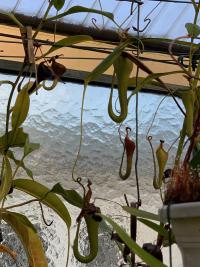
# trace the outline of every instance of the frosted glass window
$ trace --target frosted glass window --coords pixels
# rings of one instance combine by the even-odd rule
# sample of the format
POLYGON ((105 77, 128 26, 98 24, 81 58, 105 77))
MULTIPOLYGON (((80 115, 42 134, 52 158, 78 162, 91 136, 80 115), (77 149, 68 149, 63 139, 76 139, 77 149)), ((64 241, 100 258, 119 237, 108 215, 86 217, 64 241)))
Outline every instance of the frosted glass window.
MULTIPOLYGON (((40 143, 41 148, 26 160, 27 167, 33 170, 34 176, 37 180, 51 187, 55 183, 60 182, 67 188, 77 188, 71 178, 71 172, 73 163, 77 152, 80 135, 80 109, 83 89, 83 85, 65 82, 67 83, 61 83, 52 91, 39 90, 38 94, 31 95, 31 105, 28 118, 24 126, 25 130, 30 134, 31 141, 40 143)), ((121 181, 118 176, 118 172, 123 148, 118 135, 118 126, 112 122, 107 113, 107 109, 110 90, 106 88, 92 86, 88 86, 85 100, 83 122, 83 144, 80 159, 78 163, 76 174, 82 177, 85 181, 89 178, 93 182, 94 196, 99 196, 119 201, 123 201, 123 193, 136 198, 136 191, 134 169, 130 178, 126 181, 121 181)), ((158 194, 152 187, 153 175, 153 166, 149 144, 146 140, 146 133, 150 125, 157 107, 163 96, 154 94, 144 93, 139 93, 139 99, 140 103, 139 108, 139 166, 141 197, 143 202, 143 209, 147 208, 155 211, 161 204, 158 194)), ((158 115, 155 120, 153 127, 150 133, 153 137, 153 144, 155 148, 159 144, 159 139, 164 139, 167 147, 176 139, 178 131, 181 127, 183 117, 176 106, 174 102, 170 97, 166 97, 160 107, 158 115)), ((48 220, 54 219, 53 228, 47 228, 42 235, 44 225, 38 224, 37 218, 40 218, 40 212, 38 208, 31 209, 27 206, 23 211, 29 214, 34 221, 38 226, 45 243, 51 267, 56 266, 64 266, 65 254, 63 249, 67 241, 63 237, 64 225, 48 211, 47 216, 48 220), (33 210, 35 215, 31 215, 33 210), (57 244, 52 248, 52 244, 57 244)), ((96 267, 116 266, 116 258, 113 256, 113 262, 110 262, 112 257, 103 257, 107 251, 101 250, 100 254, 96 261, 87 266, 96 267)), ((134 113, 135 105, 134 97, 130 103, 128 117, 121 128, 122 130, 127 126, 132 128, 132 138, 135 139, 135 117, 134 113)), ((8 97, 9 87, 3 84, 0 91, 0 116, 1 122, 5 120, 6 101, 8 97)), ((106 211, 117 214, 117 208, 115 209, 107 203, 104 203, 106 211)), ((110 244, 107 249, 113 255, 116 251, 106 238, 106 244, 110 244)), ((14 79, 16 77, 0 74, 0 80, 14 79)), ((83 266, 72 259, 73 264, 69 266, 83 266)), ((3 134, 5 125, 0 124, 0 133, 3 134)), ((72 216, 74 221, 77 215, 72 208, 72 216)), ((142 234, 142 239, 144 242, 146 236, 142 234)), ((18 265, 24 267, 27 265, 18 265)))

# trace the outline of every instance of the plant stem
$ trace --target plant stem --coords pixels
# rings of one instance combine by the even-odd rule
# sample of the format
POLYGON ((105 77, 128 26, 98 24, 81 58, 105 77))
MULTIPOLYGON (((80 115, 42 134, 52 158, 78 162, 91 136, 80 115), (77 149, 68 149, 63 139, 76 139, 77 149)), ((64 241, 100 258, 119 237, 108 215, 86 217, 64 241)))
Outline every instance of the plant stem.
POLYGON ((36 201, 40 201, 40 199, 34 199, 21 203, 6 207, 3 208, 7 210, 8 209, 10 209, 20 207, 31 203, 36 201))
POLYGON ((52 1, 50 1, 46 11, 42 19, 41 20, 41 21, 36 30, 35 33, 34 33, 32 38, 35 39, 42 27, 44 22, 45 22, 46 19, 50 10, 53 5, 51 2, 52 1))
POLYGON ((10 108, 12 99, 14 92, 19 80, 20 79, 23 72, 24 68, 26 64, 24 58, 24 61, 21 69, 11 90, 9 97, 7 106, 6 121, 6 127, 5 131, 6 139, 6 151, 8 148, 8 134, 9 126, 10 112, 10 108))

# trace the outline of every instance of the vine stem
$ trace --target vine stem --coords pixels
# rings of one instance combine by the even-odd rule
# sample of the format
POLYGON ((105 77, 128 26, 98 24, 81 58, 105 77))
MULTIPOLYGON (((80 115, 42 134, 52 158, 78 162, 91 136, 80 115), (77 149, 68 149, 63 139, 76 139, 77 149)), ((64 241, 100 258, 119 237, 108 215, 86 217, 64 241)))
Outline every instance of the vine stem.
POLYGON ((25 58, 21 69, 17 77, 13 86, 12 87, 9 97, 7 106, 6 119, 6 127, 5 131, 6 139, 6 149, 8 145, 8 134, 9 126, 10 112, 10 108, 13 95, 17 85, 20 79, 25 67, 26 63, 25 62, 25 58))
POLYGON ((42 19, 35 32, 33 35, 33 39, 35 39, 42 27, 44 22, 45 22, 46 19, 50 10, 52 7, 53 6, 52 1, 50 1, 46 11, 42 19))
POLYGON ((84 85, 83 93, 82 96, 81 111, 80 126, 80 138, 79 145, 76 158, 73 165, 72 172, 72 178, 76 183, 77 181, 77 179, 75 179, 75 175, 74 175, 78 160, 79 160, 82 143, 83 135, 83 115, 84 103, 86 91, 87 85, 84 85))
POLYGON ((21 203, 10 206, 4 207, 5 210, 19 207, 26 205, 33 202, 40 201, 40 199, 31 199, 31 200, 21 203))
MULTIPOLYGON (((136 149, 135 166, 135 174, 137 190, 137 203, 139 207, 141 204, 140 194, 139 185, 138 165, 139 153, 138 135, 139 134, 138 123, 139 120, 138 115, 138 110, 139 102, 138 93, 136 93, 136 108, 135 106, 136 120, 135 124, 136 130, 136 149)), ((139 40, 140 35, 139 31, 140 23, 140 7, 138 3, 137 25, 137 30, 138 28, 137 35, 137 39, 139 40)), ((139 71, 139 67, 137 64, 136 73, 136 88, 138 84, 139 71)), ((139 60, 139 43, 138 41, 137 48, 137 57, 139 60)))

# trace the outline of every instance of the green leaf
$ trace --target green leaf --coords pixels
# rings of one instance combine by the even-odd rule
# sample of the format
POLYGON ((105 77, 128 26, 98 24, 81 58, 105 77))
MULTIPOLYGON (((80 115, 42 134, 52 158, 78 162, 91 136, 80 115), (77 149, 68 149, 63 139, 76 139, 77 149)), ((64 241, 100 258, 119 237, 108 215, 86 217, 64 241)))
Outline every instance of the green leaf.
POLYGON ((131 207, 125 206, 121 207, 127 212, 134 216, 148 219, 157 221, 161 221, 159 219, 159 216, 156 214, 152 213, 139 209, 131 207))
POLYGON ((190 166, 194 169, 198 168, 199 166, 200 168, 200 151, 198 151, 194 156, 190 162, 190 166))
POLYGON ((168 239, 169 235, 169 233, 164 227, 153 222, 145 219, 138 218, 138 220, 144 224, 158 233, 165 238, 168 239))
POLYGON ((62 8, 64 5, 65 4, 65 0, 52 0, 52 3, 58 12, 61 8, 62 10, 62 8))
POLYGON ((63 47, 69 46, 72 45, 83 42, 88 41, 94 40, 93 39, 93 38, 87 35, 74 35, 76 36, 71 36, 60 40, 54 44, 52 46, 48 51, 41 56, 42 57, 37 58, 37 61, 43 58, 44 57, 45 57, 51 53, 63 47))
MULTIPOLYGON (((131 96, 136 94, 137 93, 147 84, 151 83, 153 81, 151 80, 157 79, 161 77, 175 74, 184 72, 182 71, 173 71, 169 72, 159 73, 154 73, 150 74, 143 80, 139 83, 137 87, 136 87, 131 95, 131 96)), ((160 83, 160 84, 163 88, 163 84, 160 83)), ((167 89, 164 86, 165 90, 167 89)))
POLYGON ((100 75, 106 71, 114 62, 120 55, 123 51, 132 41, 132 39, 128 39, 123 43, 121 44, 113 50, 113 52, 106 57, 93 71, 88 74, 88 75, 84 80, 85 86, 91 81, 93 80, 100 75))
POLYGON ((189 35, 192 37, 198 37, 198 36, 200 33, 200 27, 198 25, 191 23, 186 23, 185 26, 187 30, 189 35))
POLYGON ((139 246, 121 227, 110 218, 104 215, 100 214, 97 214, 100 216, 110 224, 117 233, 119 236, 130 249, 130 250, 136 254, 147 264, 151 267, 166 267, 166 265, 165 265, 157 259, 155 258, 139 246))
POLYGON ((2 212, 1 215, 3 220, 7 222, 13 229, 16 233, 21 241, 23 245, 27 255, 29 263, 29 266, 34 267, 42 266, 43 267, 48 267, 47 259, 46 259, 42 245, 40 240, 33 225, 31 223, 25 216, 17 213, 11 212, 2 212))
POLYGON ((51 190, 51 192, 61 195, 66 201, 72 205, 73 205, 77 207, 82 208, 83 206, 83 198, 74 190, 66 190, 59 184, 61 183, 56 183, 58 184, 55 184, 51 190))
POLYGON ((33 174, 32 170, 31 170, 24 165, 24 164, 23 162, 22 167, 26 172, 28 176, 32 179, 33 179, 33 174))
POLYGON ((40 145, 41 144, 35 143, 31 143, 29 142, 29 138, 27 137, 24 148, 24 157, 31 153, 32 152, 38 149, 39 149, 40 145))
POLYGON ((12 183, 12 171, 11 166, 9 160, 7 156, 4 156, 3 161, 4 159, 4 165, 3 163, 4 169, 4 171, 0 186, 0 201, 4 199, 10 190, 12 183))
POLYGON ((71 218, 69 213, 67 209, 61 200, 45 186, 35 181, 26 179, 17 179, 13 181, 13 187, 35 197, 36 199, 41 200, 42 203, 48 206, 54 210, 64 221, 69 229, 71 225, 71 218))
POLYGON ((1 136, 0 139, 0 151, 6 150, 7 146, 12 147, 23 147, 26 141, 28 134, 27 134, 23 132, 23 128, 17 128, 14 132, 14 130, 8 132, 8 136, 6 139, 6 135, 1 136), (8 143, 7 141, 8 139, 8 143))
POLYGON ((28 176, 32 179, 33 179, 33 174, 31 170, 25 166, 24 162, 22 161, 24 160, 19 160, 15 158, 13 151, 9 150, 7 152, 7 156, 14 161, 17 166, 20 165, 20 167, 22 167, 26 172, 28 176))
POLYGON ((81 6, 74 6, 72 7, 65 12, 62 13, 53 17, 47 18, 46 21, 51 20, 56 20, 66 16, 69 15, 77 13, 85 12, 88 13, 94 13, 102 15, 112 20, 113 22, 114 18, 114 17, 112 13, 99 10, 88 8, 81 6))
POLYGON ((14 106, 12 110, 12 128, 15 129, 19 127, 25 120, 28 114, 30 104, 30 100, 29 95, 27 90, 27 86, 26 84, 20 92, 19 92, 14 106))

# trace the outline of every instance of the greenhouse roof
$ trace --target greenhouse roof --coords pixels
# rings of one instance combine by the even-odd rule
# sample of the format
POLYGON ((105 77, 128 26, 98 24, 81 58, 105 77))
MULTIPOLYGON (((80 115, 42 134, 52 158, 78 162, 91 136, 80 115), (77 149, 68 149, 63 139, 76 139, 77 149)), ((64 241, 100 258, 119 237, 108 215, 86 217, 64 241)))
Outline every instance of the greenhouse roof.
MULTIPOLYGON (((173 38, 185 34, 186 30, 184 24, 192 21, 194 9, 190 1, 173 0, 156 1, 158 0, 144 0, 142 5, 140 5, 140 30, 145 29, 141 34, 142 36, 153 37, 173 38)), ((122 28, 125 29, 130 28, 129 32, 135 34, 133 27, 137 27, 137 14, 138 6, 136 2, 134 3, 130 0, 74 0, 69 0, 64 2, 66 2, 61 10, 59 10, 58 14, 62 13, 74 6, 84 6, 84 7, 107 11, 113 13, 115 21, 120 25, 123 23, 122 28), (128 16, 132 9, 132 16, 128 16)), ((32 1, 22 0, 7 0, 5 1, 1 1, 0 10, 12 12, 18 14, 22 14, 27 16, 40 18, 43 16, 48 4, 48 0, 36 0, 32 1)), ((73 14, 63 17, 57 20, 61 22, 90 27, 102 29, 115 29, 116 25, 109 19, 98 14, 83 12, 85 13, 73 14)), ((57 12, 56 8, 52 8, 48 16, 55 16, 57 12)))
MULTIPOLYGON (((163 71, 173 71, 178 69, 177 65, 173 61, 168 53, 170 39, 185 35, 186 31, 185 24, 192 21, 194 14, 194 9, 191 3, 186 0, 165 0, 161 1, 153 0, 146 0, 142 3, 138 0, 134 1, 130 0, 67 0, 62 8, 58 11, 53 7, 50 11, 48 16, 49 20, 45 21, 42 30, 37 38, 42 45, 43 54, 54 42, 71 35, 88 34, 92 36, 94 40, 83 44, 72 47, 65 47, 60 51, 64 56, 59 58, 68 69, 66 77, 82 82, 86 74, 94 69, 102 60, 107 55, 102 53, 102 49, 110 53, 116 45, 119 40, 119 27, 123 32, 127 32, 132 35, 138 35, 135 29, 139 26, 140 31, 139 34, 144 45, 143 53, 140 58, 147 66, 151 67, 154 72, 163 71), (50 19, 67 11, 76 6, 80 6, 84 7, 86 12, 76 13, 50 20, 50 19), (115 19, 110 19, 109 16, 104 17, 100 14, 88 12, 88 9, 102 10, 113 14, 115 19), (164 38, 157 40, 151 38, 164 38), (96 42, 98 40, 105 42, 96 42), (44 43, 48 40, 49 43, 44 43), (89 47, 88 52, 86 47, 89 47), (93 48, 97 49, 94 52, 93 48)), ((36 0, 32 1, 22 0, 8 0, 6 1, 1 1, 0 8, 0 44, 1 42, 0 67, 0 71, 18 71, 19 65, 24 56, 24 51, 22 43, 20 31, 5 12, 14 13, 21 23, 26 26, 32 26, 33 30, 38 26, 48 6, 49 0, 36 0)), ((183 43, 173 45, 173 51, 175 55, 188 55, 189 48, 187 44, 183 43)), ((172 75, 163 80, 170 84, 185 85, 185 79, 180 75, 179 79, 174 80, 172 75)), ((110 85, 112 72, 112 68, 109 68, 105 73, 108 77, 99 78, 98 82, 105 84, 110 85)), ((141 71, 140 76, 145 78, 146 74, 141 71)))

